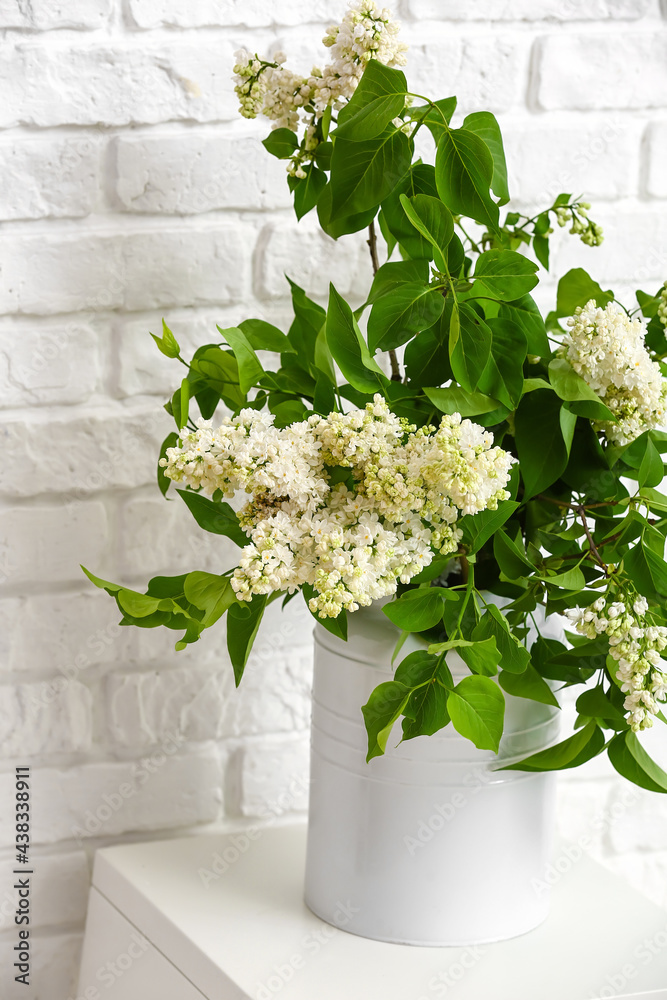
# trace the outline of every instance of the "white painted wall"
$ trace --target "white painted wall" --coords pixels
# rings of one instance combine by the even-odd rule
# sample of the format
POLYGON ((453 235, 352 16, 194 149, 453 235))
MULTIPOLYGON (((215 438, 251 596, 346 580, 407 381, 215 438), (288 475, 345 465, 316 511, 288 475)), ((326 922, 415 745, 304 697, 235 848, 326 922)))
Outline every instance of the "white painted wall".
MULTIPOLYGON (((341 0, 31 0, 0 0, 0 365, 3 449, 0 470, 0 973, 3 997, 11 972, 13 894, 5 898, 12 859, 11 771, 16 764, 32 764, 36 887, 34 902, 35 986, 15 993, 28 1000, 63 1000, 70 995, 85 911, 90 852, 99 844, 272 816, 281 806, 303 811, 307 746, 310 620, 305 612, 268 621, 240 693, 235 693, 219 632, 176 656, 167 635, 120 630, 111 600, 84 584, 78 564, 83 562, 104 577, 140 585, 149 575, 229 565, 226 542, 200 533, 182 506, 162 502, 153 483, 156 450, 171 423, 160 407, 177 374, 148 338, 163 314, 187 350, 215 336, 215 322, 228 326, 252 314, 280 323, 289 313, 284 271, 319 296, 332 278, 343 295, 360 296, 371 274, 362 238, 347 238, 335 246, 308 221, 294 223, 282 166, 258 146, 265 127, 238 120, 230 73, 235 48, 283 48, 308 70, 326 23, 342 15, 341 0)), ((562 239, 554 256, 556 274, 579 262, 616 288, 654 287, 667 276, 667 24, 654 0, 400 0, 411 82, 438 97, 457 92, 463 112, 487 107, 503 123, 517 201, 540 205, 562 189, 588 194, 608 239, 599 251, 562 239)), ((570 839, 592 836, 594 852, 659 902, 667 905, 667 810, 658 797, 639 793, 624 803, 624 787, 601 762, 596 762, 562 780, 560 826, 570 839)), ((546 306, 554 287, 546 284, 539 295, 546 306)))

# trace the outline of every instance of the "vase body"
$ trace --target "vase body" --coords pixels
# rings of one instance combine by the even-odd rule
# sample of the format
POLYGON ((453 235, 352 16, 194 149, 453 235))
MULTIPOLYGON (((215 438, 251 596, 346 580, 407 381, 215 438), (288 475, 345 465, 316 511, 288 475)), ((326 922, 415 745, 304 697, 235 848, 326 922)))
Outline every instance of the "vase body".
MULTIPOLYGON (((549 901, 543 878, 550 854, 555 808, 555 782, 552 774, 496 770, 554 743, 558 734, 557 708, 506 695, 505 729, 498 754, 478 750, 450 726, 431 737, 416 737, 397 746, 401 737, 400 719, 389 736, 386 754, 366 764, 367 738, 361 708, 376 685, 393 677, 391 659, 399 633, 377 605, 349 615, 348 642, 337 639, 318 624, 315 628, 315 661, 311 742, 311 781, 305 897, 309 909, 328 922, 358 935, 388 942, 438 946, 479 944, 508 938, 530 931, 547 916, 549 901)), ((446 659, 456 681, 470 672, 453 651, 446 659)), ((399 660, 422 644, 412 635, 399 653, 399 660)))

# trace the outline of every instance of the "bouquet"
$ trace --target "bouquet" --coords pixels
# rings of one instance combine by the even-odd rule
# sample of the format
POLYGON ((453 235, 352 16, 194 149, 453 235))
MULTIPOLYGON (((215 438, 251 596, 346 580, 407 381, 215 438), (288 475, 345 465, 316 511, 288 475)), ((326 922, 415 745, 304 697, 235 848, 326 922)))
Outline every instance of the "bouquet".
POLYGON ((239 545, 238 564, 217 574, 196 571, 152 579, 144 594, 87 575, 116 598, 125 625, 179 629, 178 650, 226 615, 228 649, 238 685, 267 604, 302 594, 319 624, 345 640, 348 616, 385 597, 384 614, 402 631, 396 652, 410 633, 419 633, 424 648, 405 657, 363 708, 371 757, 383 753, 391 727, 402 717, 403 739, 432 734, 450 724, 478 747, 497 751, 503 728, 504 693, 558 706, 554 688, 580 688, 573 735, 511 767, 532 771, 575 767, 606 750, 615 769, 643 788, 667 792, 667 776, 644 751, 639 734, 663 716, 667 682, 662 655, 667 643, 666 497, 658 489, 664 477, 667 287, 638 294, 631 310, 580 268, 561 277, 554 309, 544 318, 530 294, 547 268, 554 223, 595 247, 603 237, 581 197, 563 193, 533 217, 502 209, 510 200, 502 136, 493 114, 475 111, 456 121, 457 101, 412 93, 400 67, 406 59, 394 20, 372 0, 357 0, 324 38, 331 60, 303 76, 285 67, 285 57, 238 53, 234 71, 242 115, 272 120, 266 151, 284 161, 298 219, 315 210, 322 230, 335 240, 364 230, 370 251, 367 301, 353 309, 332 286, 326 309, 291 282, 294 320, 286 333, 262 319, 247 318, 186 359, 165 322, 156 346, 188 370, 166 406, 177 426, 162 445, 157 478, 164 495, 172 483, 200 526, 239 545), (563 614, 571 625, 566 644, 539 634, 540 619, 563 614), (446 659, 453 649, 470 673, 455 684, 446 659), (414 154, 418 132, 432 141, 432 164, 414 154), (265 368, 257 352, 271 352, 276 362, 265 368), (539 637, 527 646, 531 626, 539 637))

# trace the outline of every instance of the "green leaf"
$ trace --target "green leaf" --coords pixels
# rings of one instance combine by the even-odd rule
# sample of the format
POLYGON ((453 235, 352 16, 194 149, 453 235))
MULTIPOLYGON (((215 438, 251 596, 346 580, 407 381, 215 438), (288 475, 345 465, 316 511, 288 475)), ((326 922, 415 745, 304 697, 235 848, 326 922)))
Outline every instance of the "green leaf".
POLYGON ((469 392, 456 386, 442 388, 430 387, 424 388, 424 393, 433 404, 441 411, 448 414, 460 413, 462 417, 472 417, 498 409, 499 404, 497 400, 478 392, 469 392))
POLYGON ((500 770, 545 771, 569 769, 580 765, 596 756, 604 749, 605 743, 604 735, 595 722, 591 721, 567 739, 547 749, 530 756, 521 761, 503 768, 500 770))
POLYGON ((576 709, 579 714, 595 719, 607 720, 621 725, 625 729, 627 725, 623 714, 610 700, 600 685, 594 688, 584 691, 578 698, 576 702, 576 709))
POLYGON ((347 611, 342 610, 336 618, 321 618, 317 612, 310 609, 309 602, 315 595, 316 592, 312 586, 308 584, 303 584, 301 589, 305 600, 306 606, 314 619, 320 626, 338 638, 347 641, 348 633, 347 611))
POLYGON ((90 572, 87 568, 81 565, 81 569, 91 582, 97 587, 105 590, 110 594, 115 594, 123 589, 122 586, 103 580, 90 572))
POLYGON ((463 120, 463 128, 475 133, 483 140, 489 149, 493 160, 493 173, 491 183, 492 192, 499 198, 499 205, 505 205, 510 199, 508 187, 507 170, 502 135, 497 121, 492 113, 483 111, 470 114, 463 120))
POLYGON ((488 509, 473 515, 466 515, 458 520, 457 527, 463 531, 463 538, 472 553, 479 551, 489 538, 509 519, 520 504, 511 500, 500 501, 496 510, 488 509))
POLYGON ((280 353, 297 353, 286 335, 276 327, 261 319, 254 318, 245 320, 239 324, 239 328, 245 336, 249 344, 256 350, 265 350, 280 353))
POLYGON ((507 320, 519 326, 527 340, 527 353, 540 357, 548 357, 551 352, 544 322, 537 306, 530 295, 525 295, 512 302, 502 302, 498 314, 499 318, 507 320))
MULTIPOLYGON (((453 375, 449 361, 448 351, 436 332, 438 323, 434 328, 422 331, 418 337, 414 337, 406 346, 404 356, 405 374, 411 388, 420 388, 430 384, 438 385, 452 379, 453 375)), ((447 412, 453 412, 458 409, 455 405, 452 410, 447 412)))
POLYGON ((295 213, 299 220, 314 208, 327 184, 327 176, 325 172, 317 168, 314 164, 310 163, 302 168, 306 174, 305 178, 289 177, 290 188, 293 192, 295 213))
POLYGON ((138 618, 144 618, 158 610, 160 600, 156 598, 129 590, 123 588, 118 591, 116 597, 121 610, 133 617, 138 618))
POLYGON ((530 655, 527 649, 511 632, 507 620, 495 605, 490 605, 472 633, 472 638, 476 640, 487 638, 494 638, 499 656, 497 661, 502 669, 513 674, 518 674, 525 671, 530 661, 530 655))
POLYGON ((638 479, 640 487, 654 487, 659 486, 664 477, 664 467, 662 457, 650 437, 647 437, 645 451, 640 466, 638 479))
POLYGON ((408 136, 391 125, 376 138, 355 142, 339 138, 334 141, 331 168, 331 219, 362 213, 378 205, 387 197, 410 166, 412 148, 408 136))
POLYGON ((581 569, 576 567, 561 573, 557 573, 550 575, 536 575, 536 579, 542 580, 548 584, 567 590, 576 591, 582 590, 586 585, 586 581, 581 569))
POLYGON ((454 728, 463 736, 471 740, 478 749, 487 749, 497 752, 503 728, 505 700, 502 692, 496 682, 487 677, 476 675, 463 678, 449 695, 447 705, 454 728))
POLYGON ((493 536, 493 543, 494 555, 502 572, 510 579, 517 579, 533 573, 535 568, 516 542, 512 540, 506 531, 500 530, 493 536))
MULTIPOLYGON (((229 578, 199 571, 187 574, 184 583, 184 594, 188 601, 196 607, 205 612, 205 616, 202 622, 202 627, 208 627, 212 625, 230 608, 238 603, 236 595, 229 578)), ((243 608, 244 614, 248 612, 243 608)))
POLYGON ((371 351, 394 349, 413 337, 417 333, 433 325, 442 313, 444 306, 444 299, 440 292, 420 283, 407 282, 382 295, 373 304, 368 322, 368 343, 371 351))
POLYGON ((187 574, 174 577, 158 576, 151 579, 147 587, 147 594, 152 597, 162 598, 177 597, 184 596, 184 584, 187 574))
POLYGON ((438 588, 428 587, 409 591, 397 600, 383 606, 383 613, 395 624, 402 629, 413 632, 423 631, 436 625, 442 618, 444 607, 444 599, 438 588))
POLYGON ((434 167, 421 163, 415 163, 407 172, 387 197, 383 200, 381 214, 384 227, 399 245, 403 257, 430 260, 433 256, 433 250, 430 243, 415 229, 409 220, 400 202, 401 193, 413 198, 417 194, 437 196, 434 167))
POLYGON ((614 415, 605 405, 600 398, 590 387, 581 376, 577 374, 567 361, 561 358, 555 358, 549 364, 549 376, 552 387, 558 396, 562 399, 569 402, 586 402, 594 405, 583 412, 578 407, 577 412, 592 419, 614 420, 614 415))
POLYGON ((491 676, 496 674, 500 657, 494 636, 479 639, 475 634, 476 629, 472 632, 472 637, 475 641, 470 644, 463 644, 456 650, 467 665, 475 674, 491 676))
POLYGON ((373 690, 367 703, 361 707, 368 735, 368 747, 367 762, 385 752, 387 740, 394 725, 406 706, 412 691, 404 685, 394 681, 388 681, 380 684, 373 690))
POLYGON ((648 597, 652 597, 661 603, 660 598, 667 597, 667 566, 662 558, 654 552, 642 539, 641 543, 635 545, 623 559, 623 567, 625 571, 641 593, 648 597))
POLYGON ((306 295, 305 291, 292 281, 288 279, 291 288, 292 302, 295 317, 288 334, 288 339, 302 366, 307 370, 309 363, 313 362, 316 340, 326 321, 326 311, 306 295))
POLYGON ((417 230, 435 249, 435 259, 436 265, 440 271, 447 271, 447 266, 443 255, 454 234, 454 223, 452 215, 448 208, 437 198, 423 194, 418 194, 410 199, 404 194, 400 194, 400 200, 401 204, 409 220, 417 230))
POLYGON ((270 154, 280 159, 286 159, 293 156, 299 145, 297 137, 290 129, 284 128, 279 128, 271 132, 262 142, 264 146, 270 154))
POLYGON ((405 75, 399 70, 390 68, 376 59, 370 59, 352 97, 338 114, 338 127, 330 134, 337 139, 341 138, 356 141, 374 138, 384 131, 388 124, 402 112, 405 106, 407 87, 405 75))
POLYGON ((499 683, 506 693, 514 696, 528 699, 556 707, 560 707, 557 699, 549 686, 531 663, 527 663, 525 669, 520 673, 502 670, 499 675, 499 683))
POLYGON ((170 358, 177 358, 180 353, 180 348, 178 343, 172 332, 167 326, 164 319, 162 319, 163 333, 161 339, 152 333, 150 334, 161 353, 170 358))
POLYGON ((420 735, 431 735, 440 730, 450 722, 447 707, 447 689, 453 688, 453 681, 444 657, 431 654, 426 651, 417 651, 410 654, 401 662, 396 671, 394 680, 411 689, 411 694, 403 710, 404 718, 402 726, 404 740, 413 738, 420 735))
POLYGON ((465 129, 444 131, 439 140, 435 164, 437 188, 441 198, 454 214, 467 216, 495 231, 498 230, 499 210, 489 193, 494 171, 494 164, 491 152, 485 142, 473 132, 465 129))
POLYGON ((408 260, 384 263, 378 270, 374 277, 366 304, 372 304, 382 296, 402 287, 406 284, 415 284, 428 285, 430 271, 428 261, 424 259, 408 260))
POLYGON ((522 330, 508 320, 492 318, 487 322, 491 332, 491 351, 486 365, 479 379, 478 388, 509 408, 514 409, 520 400, 523 389, 523 362, 526 356, 526 342, 522 330))
POLYGON ((227 502, 211 500, 201 494, 187 490, 176 489, 200 527, 209 532, 227 536, 239 546, 244 547, 249 544, 249 540, 239 524, 237 515, 227 502))
POLYGON ((323 327, 317 336, 315 344, 313 363, 314 370, 313 374, 317 379, 321 373, 334 388, 336 384, 336 376, 331 353, 329 349, 326 337, 326 327, 323 327))
POLYGON ((567 465, 568 455, 560 424, 560 416, 561 402, 555 393, 541 389, 530 393, 522 398, 515 416, 515 439, 527 499, 539 493, 558 479, 567 465))
POLYGON ((241 391, 239 385, 239 371, 237 362, 232 352, 228 351, 217 345, 206 345, 194 354, 191 364, 192 368, 200 379, 205 383, 207 387, 215 391, 232 410, 240 409, 246 402, 246 393, 241 391))
POLYGON ((423 121, 431 133, 437 145, 442 134, 448 130, 448 125, 457 105, 457 97, 450 97, 436 101, 429 105, 413 106, 407 110, 409 118, 414 121, 423 121))
POLYGON ((610 290, 605 292, 588 274, 583 268, 575 268, 566 273, 560 280, 558 285, 556 313, 559 317, 572 316, 578 306, 584 306, 592 299, 601 307, 612 301, 614 297, 610 290))
POLYGON ((233 667, 236 686, 240 683, 253 644, 259 628, 267 601, 267 595, 255 595, 249 603, 244 602, 245 607, 238 603, 230 605, 227 616, 227 646, 233 667))
POLYGON ((179 439, 177 432, 171 432, 164 440, 161 446, 158 459, 157 472, 157 476, 158 486, 163 497, 166 496, 170 483, 173 481, 165 475, 164 468, 160 465, 160 461, 166 457, 167 450, 177 446, 179 439))
POLYGON ((326 336, 328 345, 333 357, 347 381, 357 390, 371 394, 377 391, 381 380, 387 380, 382 370, 372 358, 355 320, 350 307, 331 284, 329 304, 326 321, 326 336))
POLYGON ((231 348, 238 365, 239 379, 239 385, 242 392, 247 393, 264 374, 264 370, 258 358, 243 332, 237 328, 222 329, 217 325, 217 329, 231 348))
POLYGON ((319 222, 323 231, 332 238, 336 240, 342 236, 367 229, 374 219, 377 212, 377 206, 373 206, 365 211, 350 214, 334 215, 332 199, 332 182, 330 181, 321 193, 317 203, 317 213, 319 222))
POLYGON ((491 345, 491 332, 488 326, 479 316, 471 306, 461 303, 458 309, 453 309, 450 339, 450 363, 456 379, 466 391, 472 392, 476 390, 482 374, 490 357, 491 345))
POLYGON ((663 793, 667 792, 667 775, 650 757, 642 747, 636 734, 632 732, 622 732, 613 738, 608 749, 608 755, 611 762, 617 772, 639 786, 651 791, 663 793))
POLYGON ((402 725, 403 739, 405 740, 424 735, 432 735, 446 726, 450 720, 447 704, 448 694, 446 689, 439 683, 430 683, 413 691, 403 709, 404 718, 402 725))
POLYGON ((493 249, 480 255, 475 266, 474 278, 477 285, 481 285, 492 297, 506 301, 512 301, 526 294, 539 283, 536 275, 537 265, 521 254, 514 251, 493 249))
POLYGON ((180 386, 172 398, 172 411, 178 427, 179 431, 187 424, 189 412, 189 384, 188 379, 186 376, 182 381, 180 386))

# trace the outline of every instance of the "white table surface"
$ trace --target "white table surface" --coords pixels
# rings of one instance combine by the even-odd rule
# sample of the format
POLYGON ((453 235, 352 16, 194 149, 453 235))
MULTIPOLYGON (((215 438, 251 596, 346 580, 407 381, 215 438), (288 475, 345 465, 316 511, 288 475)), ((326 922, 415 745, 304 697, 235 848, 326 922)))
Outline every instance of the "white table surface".
POLYGON ((477 948, 417 948, 370 941, 328 926, 309 912, 302 900, 305 847, 305 825, 261 829, 223 874, 204 884, 214 867, 214 858, 232 844, 227 835, 217 834, 107 848, 97 851, 93 882, 98 891, 144 934, 206 997, 224 1000, 421 1000, 588 1000, 599 997, 643 997, 667 1000, 667 914, 586 857, 574 863, 553 888, 551 915, 543 925, 524 937, 477 948))

